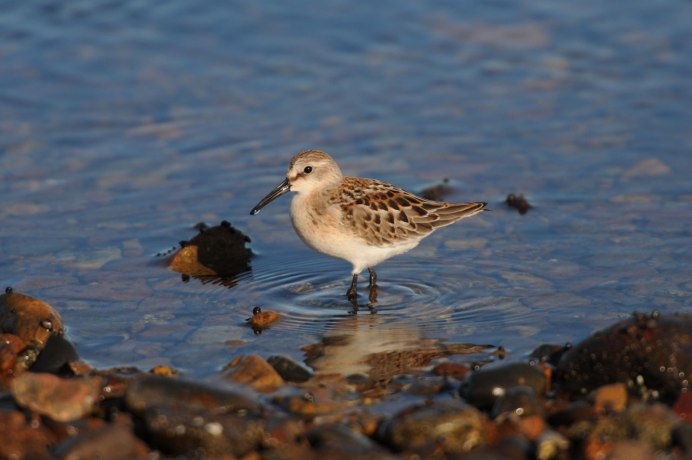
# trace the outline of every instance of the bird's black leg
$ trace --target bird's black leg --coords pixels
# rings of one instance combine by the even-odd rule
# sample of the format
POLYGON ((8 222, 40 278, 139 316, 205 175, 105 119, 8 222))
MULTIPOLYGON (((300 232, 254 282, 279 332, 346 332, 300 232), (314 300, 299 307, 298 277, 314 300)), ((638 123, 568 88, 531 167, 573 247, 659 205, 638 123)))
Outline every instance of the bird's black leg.
POLYGON ((369 284, 372 288, 372 286, 376 286, 377 276, 377 275, 374 269, 368 267, 369 275, 369 284))
POLYGON ((355 303, 357 299, 357 288, 358 274, 354 274, 353 277, 351 285, 347 292, 347 297, 351 302, 355 303))
POLYGON ((369 274, 369 293, 368 302, 369 300, 368 306, 371 311, 371 313, 375 313, 374 307, 377 302, 378 287, 376 283, 377 281, 377 275, 373 268, 368 268, 369 274))

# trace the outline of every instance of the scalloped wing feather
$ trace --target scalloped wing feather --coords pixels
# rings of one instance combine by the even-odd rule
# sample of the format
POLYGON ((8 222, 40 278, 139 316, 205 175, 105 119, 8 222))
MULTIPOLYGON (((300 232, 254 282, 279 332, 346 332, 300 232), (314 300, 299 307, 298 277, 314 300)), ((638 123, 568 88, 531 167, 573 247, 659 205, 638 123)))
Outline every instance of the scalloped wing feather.
POLYGON ((394 246, 420 240, 436 229, 481 212, 487 204, 482 202, 458 203, 449 203, 426 200, 391 184, 377 180, 352 177, 344 177, 340 186, 329 191, 329 201, 330 205, 339 207, 344 219, 345 225, 369 244, 375 246, 394 246))

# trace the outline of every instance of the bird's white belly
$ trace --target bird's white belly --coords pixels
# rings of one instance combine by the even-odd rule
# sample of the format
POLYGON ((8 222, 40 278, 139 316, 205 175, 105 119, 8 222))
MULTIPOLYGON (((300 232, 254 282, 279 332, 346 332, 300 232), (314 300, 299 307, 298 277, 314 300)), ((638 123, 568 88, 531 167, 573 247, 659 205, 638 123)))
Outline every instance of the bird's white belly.
POLYGON ((406 252, 416 246, 420 240, 409 241, 400 244, 385 246, 375 246, 367 244, 363 238, 355 234, 350 228, 341 221, 342 214, 334 212, 327 212, 320 214, 309 208, 303 201, 295 197, 292 202, 291 209, 291 217, 294 228, 299 237, 311 248, 323 254, 348 261, 353 265, 353 274, 359 273, 366 268, 373 267, 379 263, 395 255, 406 252))

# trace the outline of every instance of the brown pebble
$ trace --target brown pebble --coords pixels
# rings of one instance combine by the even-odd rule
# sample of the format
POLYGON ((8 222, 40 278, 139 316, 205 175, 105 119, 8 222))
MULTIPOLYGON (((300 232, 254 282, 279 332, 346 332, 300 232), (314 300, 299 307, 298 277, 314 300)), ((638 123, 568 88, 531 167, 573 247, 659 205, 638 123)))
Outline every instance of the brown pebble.
POLYGON ((179 374, 179 371, 176 370, 168 366, 161 365, 157 366, 156 366, 150 370, 150 373, 154 375, 165 376, 174 376, 179 374))
POLYGON ((593 392, 594 403, 594 409, 597 413, 608 412, 622 412, 627 406, 628 395, 626 385, 622 383, 617 383, 613 384, 601 386, 593 392))
POLYGON ((466 375, 471 369, 467 366, 459 364, 446 362, 447 363, 441 363, 435 366, 432 370, 432 374, 453 378, 460 381, 463 380, 466 375))
POLYGON ((237 357, 228 364, 224 369, 223 377, 237 383, 246 384, 259 393, 269 393, 274 391, 284 385, 283 379, 270 364, 258 355, 247 355, 237 357))
POLYGON ((138 438, 134 435, 129 427, 114 425, 110 425, 94 430, 80 430, 79 434, 68 438, 56 447, 55 453, 58 458, 66 460, 94 459, 105 460, 126 460, 134 458, 145 458, 149 452, 147 446, 138 438))
POLYGON ((216 271, 203 265, 199 262, 199 258, 198 254, 199 250, 196 245, 188 245, 183 247, 173 255, 169 264, 169 268, 179 273, 191 276, 212 276, 217 275, 216 271))
POLYGON ((260 333, 264 330, 268 328, 274 323, 280 319, 280 314, 276 312, 272 311, 264 311, 259 307, 254 307, 253 309, 252 316, 246 320, 251 327, 252 327, 256 334, 260 333))

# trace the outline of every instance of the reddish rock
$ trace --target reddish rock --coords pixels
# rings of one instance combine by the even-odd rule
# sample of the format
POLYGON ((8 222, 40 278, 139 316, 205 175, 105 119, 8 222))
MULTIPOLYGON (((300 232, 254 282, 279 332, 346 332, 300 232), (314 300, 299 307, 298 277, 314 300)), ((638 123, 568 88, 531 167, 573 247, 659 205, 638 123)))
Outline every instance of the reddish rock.
POLYGON ((673 411, 682 419, 688 422, 692 422, 692 393, 688 392, 680 395, 680 396, 673 406, 673 411))
POLYGON ((69 421, 78 419, 91 412, 98 401, 102 379, 98 377, 65 379, 51 374, 31 373, 25 373, 15 378, 11 383, 11 392, 18 405, 31 410, 57 421, 69 421))
POLYGON ((67 438, 56 447, 55 452, 57 457, 66 460, 94 459, 105 460, 126 460, 138 458, 145 458, 149 452, 148 447, 139 439, 133 433, 129 427, 117 425, 109 425, 93 430, 86 430, 73 437, 67 438))
POLYGON ((22 372, 27 369, 22 364, 20 360, 20 353, 26 346, 22 339, 12 334, 0 334, 0 391, 6 390, 9 386, 11 379, 22 372))
POLYGON ((15 459, 19 460, 28 459, 42 460, 55 458, 49 454, 48 449, 56 442, 56 436, 42 424, 28 421, 25 415, 18 411, 10 411, 0 410, 0 458, 5 459, 15 459))

